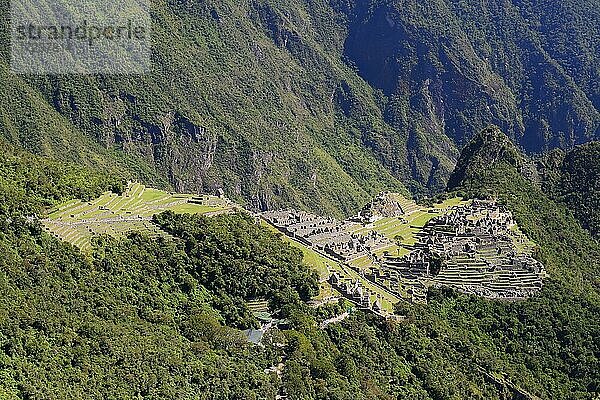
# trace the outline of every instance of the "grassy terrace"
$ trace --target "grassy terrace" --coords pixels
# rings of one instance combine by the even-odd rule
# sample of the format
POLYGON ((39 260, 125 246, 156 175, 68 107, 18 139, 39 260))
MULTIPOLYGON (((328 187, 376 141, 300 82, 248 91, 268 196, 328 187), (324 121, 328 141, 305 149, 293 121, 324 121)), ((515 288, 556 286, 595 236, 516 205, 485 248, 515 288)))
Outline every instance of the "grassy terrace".
POLYGON ((86 251, 91 250, 91 239, 94 235, 105 234, 116 236, 124 235, 132 231, 139 231, 151 235, 158 235, 167 236, 166 232, 159 229, 151 220, 153 215, 168 210, 179 213, 209 214, 227 212, 233 206, 225 200, 213 196, 186 194, 176 194, 146 187, 140 184, 132 183, 122 195, 109 192, 105 193, 97 199, 89 202, 85 202, 74 200, 63 204, 51 211, 47 219, 42 221, 46 229, 57 237, 70 243, 86 251))
POLYGON ((513 242, 516 248, 519 253, 529 253, 533 252, 536 245, 533 241, 528 238, 520 229, 516 224, 511 229, 514 234, 513 238, 513 242))

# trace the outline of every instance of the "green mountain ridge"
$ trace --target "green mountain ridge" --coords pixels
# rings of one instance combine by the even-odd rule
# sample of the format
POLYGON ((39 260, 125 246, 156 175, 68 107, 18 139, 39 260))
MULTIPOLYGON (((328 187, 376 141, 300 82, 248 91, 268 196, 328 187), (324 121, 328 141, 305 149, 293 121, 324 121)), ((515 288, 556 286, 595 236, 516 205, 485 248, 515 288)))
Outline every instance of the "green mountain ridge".
MULTIPOLYGON (((480 133, 465 147, 455 170, 449 180, 448 186, 451 191, 458 187, 469 190, 473 180, 476 186, 480 186, 479 182, 494 174, 494 170, 489 167, 501 161, 507 167, 515 168, 536 190, 541 191, 559 205, 566 206, 583 227, 589 230, 593 237, 598 235, 598 199, 600 176, 598 165, 600 142, 592 142, 575 147, 572 151, 555 150, 538 157, 530 158, 524 156, 506 135, 498 127, 489 127, 480 133)), ((495 197, 494 187, 490 186, 486 191, 486 196, 495 197)), ((510 179, 509 175, 503 179, 510 179)))
MULTIPOLYGON (((146 76, 14 76, 3 65, 3 136, 10 142, 35 152, 74 160, 93 147, 103 147, 116 154, 114 164, 126 154, 130 160, 124 167, 134 178, 188 192, 213 192, 221 187, 232 198, 256 210, 286 205, 347 215, 383 189, 402 190, 403 185, 419 195, 443 190, 464 142, 491 123, 496 124, 521 146, 534 153, 558 146, 566 148, 598 138, 600 123, 598 108, 598 62, 595 56, 598 14, 592 4, 568 1, 548 8, 541 2, 491 2, 481 11, 461 2, 439 0, 422 5, 399 1, 340 2, 210 0, 198 3, 153 1, 153 71, 146 76)), ((8 60, 8 35, 4 31, 2 52, 8 60)))
POLYGON ((568 152, 557 150, 541 158, 538 162, 538 168, 541 172, 544 189, 560 202, 568 206, 584 227, 590 230, 591 234, 597 237, 600 232, 600 166, 598 162, 600 158, 600 142, 592 142, 578 147, 568 152))

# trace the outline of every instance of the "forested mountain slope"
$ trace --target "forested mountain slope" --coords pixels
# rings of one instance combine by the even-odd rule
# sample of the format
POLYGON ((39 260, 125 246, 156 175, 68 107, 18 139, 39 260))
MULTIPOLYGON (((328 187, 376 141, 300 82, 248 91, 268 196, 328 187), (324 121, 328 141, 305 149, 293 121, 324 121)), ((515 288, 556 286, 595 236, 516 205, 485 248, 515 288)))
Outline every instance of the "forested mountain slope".
POLYGON ((475 133, 491 123, 496 124, 527 151, 536 152, 559 146, 567 147, 599 137, 600 125, 598 80, 600 68, 597 52, 600 41, 600 21, 595 2, 549 2, 493 1, 483 4, 449 0, 439 0, 425 3, 406 1, 372 1, 345 8, 350 22, 344 53, 356 66, 359 73, 374 87, 382 90, 390 99, 385 107, 387 119, 397 130, 409 133, 409 137, 424 138, 437 144, 445 135, 461 146, 475 133))
MULTIPOLYGON (((253 208, 275 207, 279 204, 295 204, 337 212, 360 206, 374 193, 387 187, 402 190, 402 184, 388 172, 361 143, 362 132, 385 137, 381 132, 389 128, 376 116, 381 114, 371 96, 372 89, 338 59, 330 56, 308 33, 305 37, 291 38, 284 17, 269 7, 254 3, 231 1, 205 2, 158 2, 153 7, 153 71, 144 76, 53 76, 23 77, 25 88, 34 92, 67 121, 71 129, 94 139, 108 148, 116 148, 142 159, 180 191, 212 191, 222 186, 231 198, 246 202, 253 208), (335 95, 342 86, 357 93, 357 107, 362 108, 363 119, 344 117, 335 95), (282 40, 269 36, 270 29, 282 29, 282 40), (294 45, 304 58, 296 59, 288 49, 294 45)), ((20 96, 5 96, 7 120, 33 120, 25 130, 37 131, 45 120, 13 113, 12 105, 20 96)), ((57 130, 46 135, 63 134, 57 130)), ((7 80, 21 79, 6 75, 7 80)))
POLYGON ((581 227, 567 207, 552 199, 553 193, 545 194, 537 179, 533 161, 519 153, 509 139, 496 128, 489 128, 477 135, 464 150, 450 181, 449 189, 467 195, 496 197, 512 210, 523 229, 539 246, 539 257, 548 269, 549 275, 541 295, 529 301, 510 305, 498 303, 484 307, 499 312, 497 320, 486 313, 478 314, 471 308, 471 315, 476 315, 484 329, 505 341, 507 356, 524 367, 530 372, 546 380, 547 392, 536 392, 543 398, 593 398, 594 394, 582 393, 586 391, 597 393, 600 380, 597 374, 600 357, 600 347, 596 339, 600 326, 594 315, 600 311, 599 273, 600 269, 600 245, 581 227), (587 382, 578 390, 568 389, 559 382, 575 381, 580 378, 587 382), (519 321, 508 322, 502 315, 511 315, 519 321), (542 371, 562 371, 556 375, 542 371))
POLYGON ((523 230, 539 244, 538 255, 550 273, 540 294, 523 302, 499 302, 447 291, 430 291, 427 305, 399 304, 397 312, 406 318, 389 322, 358 311, 342 322, 319 329, 319 322, 345 310, 337 304, 311 309, 303 302, 317 291, 316 276, 302 264, 302 254, 244 215, 212 217, 159 214, 154 220, 175 239, 157 239, 134 233, 126 238, 98 238, 93 252, 87 256, 43 231, 35 216, 58 202, 77 197, 90 198, 107 189, 122 190, 123 179, 17 152, 0 160, 1 227, 0 316, 0 397, 11 399, 36 398, 117 398, 130 397, 176 399, 200 393, 209 399, 262 399, 285 393, 291 399, 390 399, 400 397, 423 399, 481 398, 486 399, 516 399, 525 397, 595 399, 598 394, 600 347, 599 246, 565 209, 548 197, 532 181, 525 165, 531 162, 495 127, 477 135, 464 152, 453 178, 450 196, 457 194, 495 197, 511 209, 523 230), (288 327, 266 338, 264 348, 250 345, 238 329, 257 323, 245 301, 259 297, 268 298, 271 309, 287 319, 288 327), (282 377, 264 371, 283 362, 282 377))
POLYGON ((569 207, 580 222, 586 228, 596 237, 600 232, 600 142, 593 142, 577 147, 569 152, 556 150, 541 157, 537 163, 542 179, 544 190, 556 199, 569 207))
MULTIPOLYGON (((153 71, 145 76, 13 76, 4 64, 0 69, 3 136, 37 153, 61 155, 81 153, 88 138, 108 149, 129 155, 139 170, 134 173, 156 181, 161 177, 177 190, 212 191, 222 186, 229 196, 254 208, 274 208, 285 203, 342 214, 356 208, 382 188, 402 190, 402 182, 416 193, 443 189, 462 146, 475 133, 494 122, 527 151, 540 151, 559 146, 566 148, 599 137, 599 17, 595 0, 552 2, 490 1, 481 8, 451 0, 422 3, 407 1, 206 0, 202 2, 157 0, 153 2, 153 71)), ((8 37, 4 30, 1 48, 8 59, 8 37)))

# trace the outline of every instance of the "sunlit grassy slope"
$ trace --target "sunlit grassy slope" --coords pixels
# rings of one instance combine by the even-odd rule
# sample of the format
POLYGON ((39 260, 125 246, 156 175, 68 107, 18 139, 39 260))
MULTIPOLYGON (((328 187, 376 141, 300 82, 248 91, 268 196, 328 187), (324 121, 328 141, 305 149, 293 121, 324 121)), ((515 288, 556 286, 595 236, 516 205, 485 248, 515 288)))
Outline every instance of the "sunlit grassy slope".
POLYGON ((152 235, 168 235, 152 222, 152 216, 158 213, 169 210, 178 213, 215 214, 225 212, 236 207, 232 203, 214 196, 170 193, 163 191, 146 187, 140 184, 132 183, 123 194, 119 195, 111 192, 104 193, 101 197, 89 202, 75 201, 68 202, 51 211, 47 219, 43 220, 44 227, 56 236, 86 251, 91 250, 91 239, 94 235, 105 234, 117 236, 126 234, 132 231, 139 231, 152 235))

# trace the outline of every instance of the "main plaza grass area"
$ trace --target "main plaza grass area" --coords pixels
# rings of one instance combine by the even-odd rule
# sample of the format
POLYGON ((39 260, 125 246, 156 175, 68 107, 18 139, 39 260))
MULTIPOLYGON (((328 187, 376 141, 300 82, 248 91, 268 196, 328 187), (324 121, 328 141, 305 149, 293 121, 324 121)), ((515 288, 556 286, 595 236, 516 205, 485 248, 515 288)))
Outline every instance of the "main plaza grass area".
POLYGON ((400 199, 396 198, 410 212, 400 217, 387 217, 379 218, 372 223, 362 226, 352 231, 364 235, 372 231, 376 231, 398 244, 385 248, 379 249, 374 253, 381 255, 386 252, 391 256, 401 257, 409 252, 409 248, 417 242, 417 235, 430 220, 438 216, 446 214, 454 207, 467 205, 469 201, 465 201, 461 198, 457 197, 435 204, 431 207, 424 207, 404 198, 400 199))
POLYGON ((168 235, 151 221, 153 215, 168 210, 178 213, 209 214, 226 212, 234 206, 225 200, 214 196, 171 193, 146 187, 137 183, 131 183, 123 194, 108 192, 93 201, 85 202, 74 200, 63 204, 50 211, 48 217, 42 221, 46 229, 56 236, 86 251, 91 250, 91 239, 94 235, 105 234, 116 236, 124 235, 132 231, 138 231, 151 235, 168 235))

